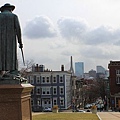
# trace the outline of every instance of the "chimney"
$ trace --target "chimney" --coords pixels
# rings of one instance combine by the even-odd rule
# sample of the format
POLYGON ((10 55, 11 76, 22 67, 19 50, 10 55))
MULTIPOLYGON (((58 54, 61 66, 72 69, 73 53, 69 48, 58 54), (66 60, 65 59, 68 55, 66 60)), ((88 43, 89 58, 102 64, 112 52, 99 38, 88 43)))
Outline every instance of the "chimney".
POLYGON ((61 65, 61 71, 64 71, 64 65, 61 65))
POLYGON ((32 65, 32 72, 35 72, 35 65, 32 65))
POLYGON ((35 72, 38 72, 38 64, 36 64, 35 68, 35 72))
POLYGON ((45 68, 45 66, 44 65, 40 65, 39 68, 40 68, 40 72, 44 72, 45 68))

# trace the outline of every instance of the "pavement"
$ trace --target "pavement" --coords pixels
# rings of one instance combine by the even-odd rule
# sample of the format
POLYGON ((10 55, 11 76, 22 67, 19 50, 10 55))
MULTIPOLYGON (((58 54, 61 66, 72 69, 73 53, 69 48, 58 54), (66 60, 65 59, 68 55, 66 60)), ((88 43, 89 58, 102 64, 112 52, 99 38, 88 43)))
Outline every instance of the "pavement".
POLYGON ((98 112, 97 114, 100 120, 120 120, 120 112, 98 112))

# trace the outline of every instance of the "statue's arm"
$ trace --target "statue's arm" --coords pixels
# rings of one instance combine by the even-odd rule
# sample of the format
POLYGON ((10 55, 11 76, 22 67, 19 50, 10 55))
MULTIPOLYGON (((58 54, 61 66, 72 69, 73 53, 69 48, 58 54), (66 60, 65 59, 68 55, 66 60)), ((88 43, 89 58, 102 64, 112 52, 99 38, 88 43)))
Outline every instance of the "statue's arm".
POLYGON ((19 17, 15 16, 15 29, 18 40, 18 43, 21 44, 22 44, 21 34, 21 30, 18 18, 19 17))

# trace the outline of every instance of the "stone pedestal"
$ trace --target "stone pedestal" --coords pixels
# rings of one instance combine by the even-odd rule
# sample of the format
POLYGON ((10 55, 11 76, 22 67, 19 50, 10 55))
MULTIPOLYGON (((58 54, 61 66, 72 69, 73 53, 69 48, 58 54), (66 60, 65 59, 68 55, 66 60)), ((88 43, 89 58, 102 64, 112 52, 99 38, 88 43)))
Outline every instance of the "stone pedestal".
POLYGON ((30 93, 33 88, 33 86, 29 84, 14 84, 16 85, 12 84, 10 85, 8 84, 2 84, 4 85, 0 85, 0 120, 32 120, 31 107, 30 93))

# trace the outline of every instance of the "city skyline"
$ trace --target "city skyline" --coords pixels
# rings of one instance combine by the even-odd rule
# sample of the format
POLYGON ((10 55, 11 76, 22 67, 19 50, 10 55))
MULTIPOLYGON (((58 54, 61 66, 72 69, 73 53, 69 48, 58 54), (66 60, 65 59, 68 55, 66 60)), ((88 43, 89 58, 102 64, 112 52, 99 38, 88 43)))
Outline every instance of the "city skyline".
MULTIPOLYGON (((89 71, 91 69, 95 69, 96 65, 101 65, 107 69, 108 65, 111 60, 120 60, 120 58, 118 55, 118 51, 120 51, 120 16, 118 11, 120 11, 120 0, 91 0, 93 1, 85 0, 50 0, 52 1, 46 0, 35 0, 37 1, 29 0, 20 0, 22 1, 16 0, 9 0, 9 4, 13 4, 16 7, 13 13, 17 14, 19 18, 22 31, 22 37, 24 48, 25 60, 33 59, 35 63, 42 64, 53 70, 57 70, 60 69, 61 64, 64 64, 66 69, 70 69, 70 56, 73 56, 73 61, 75 62, 80 61, 84 61, 85 65, 85 71, 89 71)), ((22 64, 21 52, 18 48, 18 59, 22 64)), ((8 2, 7 0, 1 0, 0 3, 1 6, 8 2)))

